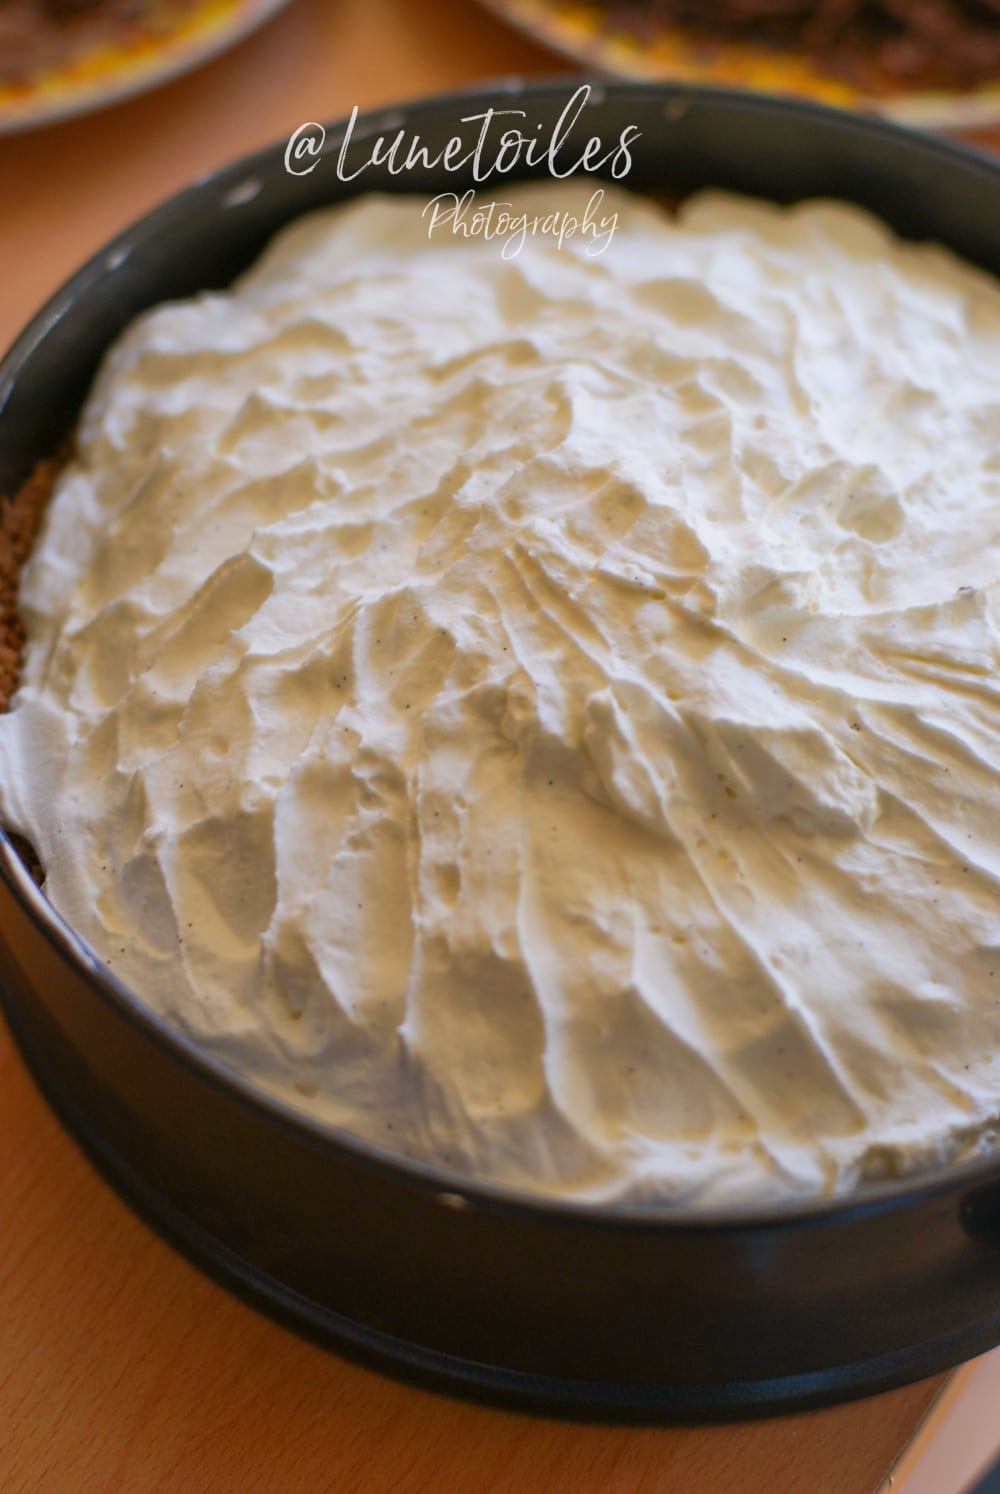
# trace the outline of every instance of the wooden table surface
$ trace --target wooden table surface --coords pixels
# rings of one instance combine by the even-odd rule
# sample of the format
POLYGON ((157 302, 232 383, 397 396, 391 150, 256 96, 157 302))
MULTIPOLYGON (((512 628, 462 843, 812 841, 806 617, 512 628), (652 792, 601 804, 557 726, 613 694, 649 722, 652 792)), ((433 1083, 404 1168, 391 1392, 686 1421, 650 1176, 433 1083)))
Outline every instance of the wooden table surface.
MULTIPOLYGON (((844 1407, 777 1420, 710 1428, 636 1430, 579 1426, 488 1410, 402 1386, 306 1344, 236 1301, 181 1259, 138 1221, 91 1169, 41 1101, 0 1023, 0 1488, 7 1494, 160 1494, 244 1494, 249 1491, 349 1494, 538 1491, 542 1494, 872 1494, 941 1386, 942 1378, 844 1407)), ((567 66, 462 0, 295 0, 288 10, 222 58, 162 89, 87 118, 0 140, 0 347, 6 346, 39 303, 111 234, 190 179, 257 147, 288 136, 297 124, 509 74, 556 75, 567 66)))

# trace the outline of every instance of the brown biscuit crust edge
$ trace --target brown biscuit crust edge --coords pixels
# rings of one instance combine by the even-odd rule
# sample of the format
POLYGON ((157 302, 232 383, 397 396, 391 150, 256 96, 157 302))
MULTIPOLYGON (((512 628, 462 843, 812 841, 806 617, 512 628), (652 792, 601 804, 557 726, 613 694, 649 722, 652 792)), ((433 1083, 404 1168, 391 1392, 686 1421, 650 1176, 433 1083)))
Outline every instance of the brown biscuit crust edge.
MULTIPOLYGON (((0 494, 0 713, 8 710, 18 682, 22 663, 25 634, 18 608, 18 592, 21 569, 29 557, 57 476, 66 459, 64 455, 40 461, 28 479, 12 498, 0 494)), ((44 880, 44 874, 33 848, 22 837, 10 835, 14 844, 39 886, 44 880)))

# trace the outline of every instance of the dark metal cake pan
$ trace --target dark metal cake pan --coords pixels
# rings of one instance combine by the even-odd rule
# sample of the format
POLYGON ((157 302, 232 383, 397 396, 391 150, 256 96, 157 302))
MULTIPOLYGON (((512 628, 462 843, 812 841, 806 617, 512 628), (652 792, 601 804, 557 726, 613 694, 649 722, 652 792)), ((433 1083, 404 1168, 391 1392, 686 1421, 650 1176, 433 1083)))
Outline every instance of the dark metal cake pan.
MULTIPOLYGON (((112 977, 51 908, 0 832, 0 980, 7 1020, 44 1093, 99 1167, 136 1208, 185 1252, 248 1299, 322 1341, 426 1382, 531 1408, 584 1416, 655 1420, 767 1413, 878 1391, 935 1372, 1000 1343, 1000 1156, 870 1186, 839 1200, 707 1212, 551 1202, 477 1183, 444 1168, 404 1161, 308 1120, 196 1051, 112 977)), ((675 196, 711 184, 783 201, 830 195, 871 208, 903 235, 939 240, 986 269, 1000 274, 1000 167, 971 153, 873 122, 797 103, 682 88, 600 84, 586 103, 584 134, 615 140, 634 126, 628 186, 675 196)), ((471 171, 414 170, 394 176, 384 164, 345 182, 335 167, 345 125, 331 125, 309 172, 288 172, 285 142, 195 185, 118 237, 52 298, 0 365, 0 490, 12 491, 68 434, 103 350, 138 311, 160 300, 226 284, 292 216, 371 188, 431 195, 472 185, 471 171)), ((551 132, 576 85, 562 81, 421 102, 354 122, 353 149, 403 128, 438 153, 463 118, 490 107, 524 109, 526 132, 551 132)))

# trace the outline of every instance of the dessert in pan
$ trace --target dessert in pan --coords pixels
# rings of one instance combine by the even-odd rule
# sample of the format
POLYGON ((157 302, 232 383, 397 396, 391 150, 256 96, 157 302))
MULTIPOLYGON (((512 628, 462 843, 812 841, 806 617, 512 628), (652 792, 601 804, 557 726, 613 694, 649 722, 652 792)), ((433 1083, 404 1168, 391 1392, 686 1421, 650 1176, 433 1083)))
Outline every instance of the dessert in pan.
MULTIPOLYGON (((993 1342, 999 1308, 991 1265, 1000 1059, 995 717, 1000 292, 993 277, 943 247, 900 239, 858 204, 992 266, 991 167, 938 144, 800 105, 611 85, 592 103, 592 132, 634 141, 634 186, 682 198, 676 212, 614 181, 505 183, 468 201, 442 172, 419 198, 333 191, 319 173, 292 179, 277 150, 200 185, 109 247, 8 360, 0 429, 24 472, 59 445, 36 420, 39 386, 79 412, 69 459, 37 473, 7 513, 11 579, 40 520, 3 659, 12 708, 0 719, 0 811, 37 857, 56 916, 4 851, 2 940, 8 1013, 44 1085, 114 1178, 194 1254, 319 1334, 536 1401, 648 1412, 797 1404, 930 1371, 993 1342), (183 244, 197 241, 219 257, 185 265, 183 244), (136 317, 123 329, 116 275, 136 317)), ((478 100, 416 106, 405 120, 440 152, 478 100)), ((556 131, 566 89, 525 90, 530 118, 556 131)), ((359 126, 358 145, 400 122, 359 126)))
POLYGON ((476 1178, 572 1199, 715 1203, 831 1193, 994 1146, 1000 1091, 1000 931, 996 618, 1000 289, 941 250, 903 245, 857 209, 831 203, 784 208, 723 196, 694 197, 676 217, 614 187, 555 182, 504 192, 519 238, 430 226, 424 200, 364 198, 291 226, 231 291, 153 310, 112 348, 84 411, 20 591, 28 642, 21 688, 0 728, 3 817, 37 849, 53 903, 116 975, 197 1043, 310 1114, 404 1156, 445 1163, 476 1178))

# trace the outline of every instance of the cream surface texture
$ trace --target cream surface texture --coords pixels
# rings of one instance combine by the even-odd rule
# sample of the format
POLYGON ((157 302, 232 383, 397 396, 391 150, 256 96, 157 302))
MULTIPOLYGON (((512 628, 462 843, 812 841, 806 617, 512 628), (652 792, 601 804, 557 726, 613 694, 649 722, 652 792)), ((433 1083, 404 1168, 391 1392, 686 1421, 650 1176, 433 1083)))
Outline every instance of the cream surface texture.
MULTIPOLYGON (((620 218, 611 243, 531 235, 507 258, 499 241, 428 230, 423 200, 368 197, 295 223, 231 291, 157 309, 134 324, 105 360, 22 587, 30 647, 14 710, 0 722, 0 810, 38 848, 52 902, 118 977, 203 1049, 307 1113, 385 1148, 484 1180, 571 1199, 710 1205, 828 1194, 995 1146, 1000 1083, 1000 288, 937 248, 905 246, 857 209, 819 202, 787 210, 713 193, 693 199, 677 218, 615 188, 602 207, 620 218)), ((519 212, 583 211, 594 187, 576 183, 500 191, 519 212)))

